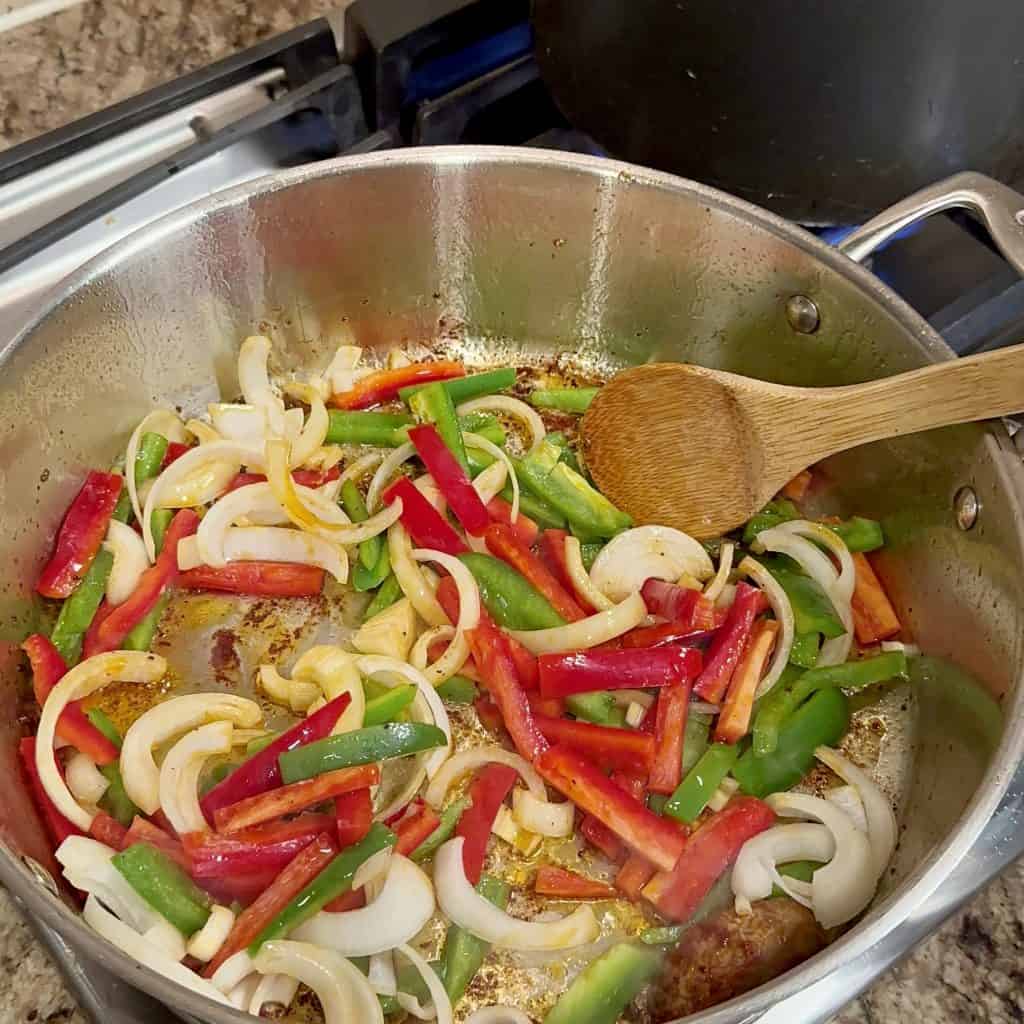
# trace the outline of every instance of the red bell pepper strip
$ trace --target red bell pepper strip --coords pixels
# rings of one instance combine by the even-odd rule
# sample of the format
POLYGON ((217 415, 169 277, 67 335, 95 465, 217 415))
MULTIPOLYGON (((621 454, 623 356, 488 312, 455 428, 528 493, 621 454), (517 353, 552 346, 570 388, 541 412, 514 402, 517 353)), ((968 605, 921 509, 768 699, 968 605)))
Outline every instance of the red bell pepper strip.
MULTIPOLYGON (((340 475, 340 469, 336 466, 325 471, 298 469, 292 471, 292 478, 295 485, 317 488, 328 482, 338 479, 340 475)), ((266 482, 267 478, 264 474, 239 472, 228 484, 225 493, 256 483, 266 482)))
POLYGON ((187 872, 190 868, 190 861, 182 843, 157 825, 140 816, 136 816, 126 834, 125 839, 126 845, 143 842, 155 847, 172 859, 187 872))
POLYGON ((282 785, 282 780, 278 760, 281 753, 327 737, 351 701, 350 695, 346 692, 326 704, 319 710, 283 733, 265 748, 246 760, 201 799, 200 804, 207 821, 213 821, 216 810, 282 785))
POLYGON ((666 622, 644 627, 638 627, 601 646, 601 649, 610 649, 631 650, 655 648, 670 644, 683 647, 696 647, 713 637, 714 631, 692 628, 689 623, 666 622))
POLYGON ((421 843, 433 833, 440 823, 439 817, 431 807, 424 803, 416 808, 413 812, 405 816, 394 828, 397 839, 394 851, 408 857, 421 843))
POLYGON ((283 816, 300 812, 332 798, 377 784, 380 780, 380 767, 374 763, 339 769, 261 793, 217 809, 214 813, 215 827, 222 833, 234 832, 268 822, 283 816))
POLYGON ((453 361, 415 363, 396 369, 376 371, 357 381, 352 389, 333 395, 329 403, 340 409, 363 409, 396 399, 401 388, 465 376, 466 370, 462 363, 453 361))
POLYGON ((748 731, 757 687, 763 675, 771 653, 779 627, 777 621, 765 619, 755 622, 746 646, 733 674, 721 712, 716 720, 714 740, 719 743, 737 743, 748 731))
POLYGON ((23 737, 19 743, 19 753, 33 800, 55 847, 59 846, 66 837, 83 834, 81 830, 62 814, 49 798, 39 776, 36 764, 36 737, 23 737))
POLYGON ((659 693, 654 726, 654 737, 655 749, 652 767, 649 774, 648 787, 653 793, 672 794, 681 781, 681 763, 684 735, 692 682, 690 678, 682 678, 678 682, 663 689, 659 693))
POLYGON ((497 706, 489 697, 485 696, 477 698, 474 702, 474 708, 482 725, 496 737, 507 738, 507 734, 501 714, 497 706))
POLYGON ((519 774, 509 766, 493 763, 483 768, 475 777, 469 788, 469 795, 472 803, 462 814, 456 828, 456 836, 464 838, 463 855, 463 864, 467 879, 474 885, 478 883, 482 872, 491 830, 499 809, 511 791, 519 774))
POLYGON ((760 591, 741 581, 737 586, 734 600, 723 625, 712 641, 707 653, 704 668, 694 686, 694 691, 701 699, 717 704, 721 702, 752 629, 756 616, 763 607, 763 597, 760 591))
POLYGON ((642 803, 605 775, 595 763, 566 745, 558 745, 547 750, 536 759, 535 767, 545 780, 587 813, 592 814, 611 829, 633 849, 645 855, 662 870, 671 870, 683 849, 686 837, 677 826, 653 813, 642 803))
POLYGON ((855 571, 855 584, 851 605, 855 633, 859 643, 867 645, 895 636, 900 632, 901 624, 883 587, 868 558, 861 552, 856 552, 852 554, 855 571))
POLYGON ((541 533, 540 544, 540 558, 567 593, 571 594, 580 608, 589 616, 598 610, 576 588, 569 573, 565 550, 565 543, 569 534, 563 529, 546 529, 541 533))
POLYGON ((551 718, 559 718, 565 713, 565 706, 563 700, 556 698, 544 698, 539 693, 533 692, 529 692, 527 696, 529 704, 535 715, 542 715, 551 718))
POLYGON ((796 502, 802 501, 805 497, 813 481, 813 477, 812 473, 809 469, 805 469, 787 482, 780 492, 783 496, 791 501, 796 502))
POLYGON ((654 578, 649 578, 643 585, 641 592, 649 613, 672 622, 683 623, 692 623, 703 596, 700 591, 670 583, 654 578))
POLYGON ((193 446, 187 443, 170 441, 167 445, 160 469, 164 470, 179 458, 191 450, 193 446))
POLYGON ((533 587, 542 594, 563 619, 570 623, 585 618, 586 614, 573 597, 571 590, 564 589, 555 576, 521 539, 511 527, 495 523, 488 527, 485 534, 486 543, 490 552, 510 565, 526 578, 533 587))
POLYGON ((192 509, 181 509, 175 515, 167 529, 163 546, 154 564, 143 573, 135 590, 125 601, 103 616, 97 615, 84 640, 84 653, 88 656, 118 649, 131 630, 148 615, 168 586, 178 578, 177 547, 180 540, 196 532, 199 524, 199 516, 192 509))
POLYGON ((586 813, 580 822, 579 831, 589 843, 601 852, 612 862, 620 862, 626 853, 624 844, 613 831, 592 815, 586 813))
POLYGON ((316 596, 322 592, 325 572, 317 566, 293 563, 252 561, 237 561, 221 567, 201 566, 180 573, 177 584, 181 589, 214 591, 260 596, 298 598, 316 596))
POLYGON ((127 840, 128 830, 115 819, 103 811, 99 811, 94 817, 89 830, 89 835, 93 838, 118 851, 124 849, 128 844, 127 840))
POLYGON ((774 822, 774 814, 766 804, 754 797, 736 797, 688 838, 673 870, 660 872, 643 888, 643 895, 653 903, 660 913, 672 920, 685 921, 692 915, 713 885, 738 855, 741 848, 749 839, 770 827, 774 822))
POLYGON ((323 870, 339 851, 336 843, 329 833, 323 832, 298 853, 256 900, 238 916, 229 935, 214 958, 207 964, 202 973, 204 977, 210 978, 228 957, 247 947, 278 914, 323 870))
POLYGON ((520 510, 515 521, 512 521, 512 505, 500 496, 495 496, 486 505, 488 514, 492 522, 501 523, 507 525, 513 529, 521 540, 526 546, 531 546, 536 542, 539 532, 539 526, 535 521, 520 510))
POLYGON ((643 888, 651 879, 655 875, 657 870, 653 864, 640 854, 635 852, 630 854, 618 871, 615 878, 615 887, 633 900, 638 899, 643 888))
POLYGON ((195 879, 197 885, 212 896, 215 901, 227 906, 238 902, 243 908, 254 902, 275 881, 278 871, 269 871, 246 875, 209 879, 195 879))
POLYGON ((442 551, 454 556, 470 550, 446 519, 438 512, 408 478, 403 476, 394 481, 383 493, 384 502, 390 504, 396 497, 401 498, 403 507, 400 520, 417 546, 442 551))
POLYGON ((372 796, 369 788, 365 788, 342 794, 335 798, 335 823, 340 846, 344 848, 362 840, 368 832, 372 824, 373 816, 372 796))
POLYGON ((366 896, 364 888, 350 890, 339 895, 325 905, 324 910, 331 913, 341 913, 361 908, 366 905, 366 896))
POLYGON ((35 589, 42 595, 51 598, 67 598, 72 594, 91 563, 104 538, 122 486, 122 479, 118 474, 90 471, 82 487, 70 506, 59 529, 53 554, 41 573, 35 589))
POLYGON ((585 877, 575 872, 550 864, 543 864, 538 868, 534 882, 534 891, 539 895, 570 900, 599 899, 616 899, 615 890, 607 883, 585 877))
POLYGON ((563 698, 578 693, 616 689, 639 689, 667 686, 684 679, 692 680, 700 673, 703 661, 700 650, 668 646, 653 649, 633 650, 588 650, 565 654, 541 655, 538 659, 541 696, 548 698, 563 698))
POLYGON ((606 726, 565 718, 554 718, 538 715, 535 720, 543 736, 552 744, 566 744, 606 767, 646 773, 651 770, 655 752, 655 742, 652 736, 634 729, 606 726))
POLYGON ((474 536, 482 536, 491 521, 487 509, 461 465, 441 438, 436 428, 431 424, 423 424, 409 429, 409 437, 425 466, 456 517, 467 532, 474 536))
POLYGON ((187 833, 182 836, 182 843, 190 864, 190 874, 197 880, 232 878, 270 872, 276 874, 321 833, 330 831, 335 825, 332 817, 325 814, 302 814, 292 820, 261 825, 225 836, 206 831, 187 833))
MULTIPOLYGON (((100 765, 108 764, 118 759, 118 752, 114 744, 95 727, 86 716, 80 702, 74 701, 66 705, 58 721, 56 729, 58 736, 100 765)), ((33 676, 33 688, 37 702, 42 707, 48 695, 66 671, 66 666, 60 654, 48 638, 40 634, 33 634, 26 639, 22 646, 29 658, 33 676)))

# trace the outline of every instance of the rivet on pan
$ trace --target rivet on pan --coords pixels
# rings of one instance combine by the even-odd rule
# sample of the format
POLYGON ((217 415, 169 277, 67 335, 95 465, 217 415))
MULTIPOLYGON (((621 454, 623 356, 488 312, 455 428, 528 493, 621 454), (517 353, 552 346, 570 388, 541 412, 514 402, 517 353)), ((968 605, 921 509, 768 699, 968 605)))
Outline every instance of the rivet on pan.
POLYGON ((820 315, 816 304, 806 296, 798 294, 792 296, 787 300, 785 310, 788 323, 794 331, 804 334, 813 334, 820 325, 820 315))
POLYGON ((1016 212, 1014 216, 1015 221, 1020 225, 1024 226, 1024 208, 1016 212))
POLYGON ((966 531, 970 529, 975 525, 980 509, 980 503, 974 490, 967 485, 959 489, 954 496, 953 507, 957 525, 961 530, 966 531))
POLYGON ((36 881, 54 896, 59 896, 59 891, 56 882, 50 873, 41 864, 31 857, 26 855, 22 855, 22 860, 25 865, 36 881))

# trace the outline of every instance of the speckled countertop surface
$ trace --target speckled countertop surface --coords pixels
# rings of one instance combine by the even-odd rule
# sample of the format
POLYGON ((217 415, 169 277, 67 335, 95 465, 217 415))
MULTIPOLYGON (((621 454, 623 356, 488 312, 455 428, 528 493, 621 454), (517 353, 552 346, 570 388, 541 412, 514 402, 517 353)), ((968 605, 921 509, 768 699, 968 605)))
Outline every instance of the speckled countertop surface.
MULTIPOLYGON (((0 148, 20 142, 341 6, 324 0, 91 0, 78 7, 0 35, 0 148)), ((905 1020, 926 1021, 930 1024, 1007 1024, 1024 1021, 1024 864, 1020 863, 995 882, 896 969, 884 977, 836 1018, 836 1024, 896 1024, 905 1020)), ((0 889, 0 977, 0 1024, 60 1021, 86 1024, 58 973, 4 893, 0 889)))

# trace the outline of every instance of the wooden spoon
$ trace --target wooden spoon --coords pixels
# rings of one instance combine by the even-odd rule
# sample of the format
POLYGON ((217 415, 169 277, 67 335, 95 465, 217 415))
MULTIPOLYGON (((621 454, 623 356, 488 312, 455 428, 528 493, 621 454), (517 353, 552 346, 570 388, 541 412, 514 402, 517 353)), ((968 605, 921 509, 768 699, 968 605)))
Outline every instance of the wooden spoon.
POLYGON ((1011 414, 1024 409, 1024 344, 976 356, 958 359, 863 384, 828 388, 805 388, 777 385, 693 365, 673 363, 648 364, 619 372, 598 394, 582 420, 583 449, 588 469, 602 492, 639 522, 673 526, 700 538, 715 537, 744 523, 800 471, 826 457, 861 444, 943 426, 1011 414))

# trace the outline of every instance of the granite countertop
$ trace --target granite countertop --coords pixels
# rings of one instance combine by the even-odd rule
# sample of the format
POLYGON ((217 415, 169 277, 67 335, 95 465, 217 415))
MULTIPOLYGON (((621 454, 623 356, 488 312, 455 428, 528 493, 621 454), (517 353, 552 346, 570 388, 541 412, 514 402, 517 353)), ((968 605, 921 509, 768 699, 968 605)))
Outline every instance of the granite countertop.
MULTIPOLYGON (((25 140, 343 5, 325 0, 122 0, 91 0, 72 9, 0 35, 0 148, 25 140)), ((1024 1019, 1024 863, 1019 862, 907 959, 836 1017, 834 1024, 891 1024, 911 1018, 937 1024, 1010 1024, 1024 1019)), ((60 1021, 86 1024, 58 973, 6 895, 0 889, 0 972, 16 981, 0 986, 0 1024, 60 1021)))

